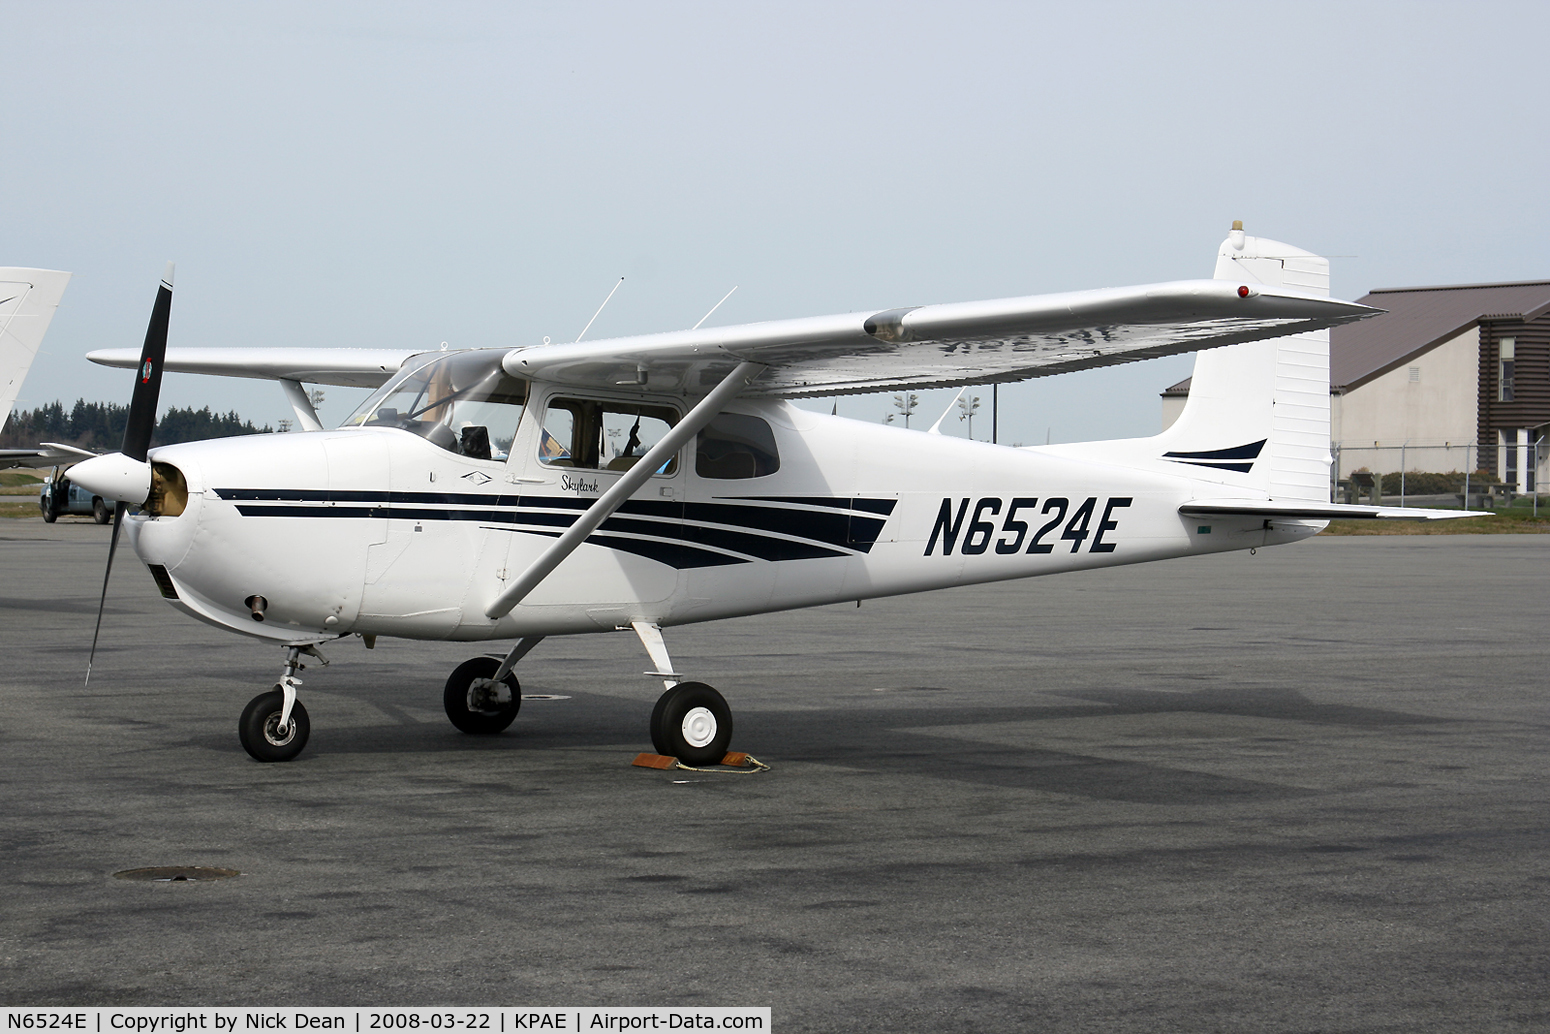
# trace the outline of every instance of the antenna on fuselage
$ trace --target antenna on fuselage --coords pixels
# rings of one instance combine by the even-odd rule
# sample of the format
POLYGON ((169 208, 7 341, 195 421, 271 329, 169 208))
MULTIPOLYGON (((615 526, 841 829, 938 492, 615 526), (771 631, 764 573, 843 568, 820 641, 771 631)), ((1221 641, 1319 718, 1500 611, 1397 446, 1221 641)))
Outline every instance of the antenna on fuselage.
POLYGON ((736 285, 704 315, 691 329, 698 329, 738 288, 736 285))
POLYGON ((602 304, 574 341, 579 342, 592 325, 611 299, 613 295, 623 283, 625 278, 621 276, 607 296, 602 304))

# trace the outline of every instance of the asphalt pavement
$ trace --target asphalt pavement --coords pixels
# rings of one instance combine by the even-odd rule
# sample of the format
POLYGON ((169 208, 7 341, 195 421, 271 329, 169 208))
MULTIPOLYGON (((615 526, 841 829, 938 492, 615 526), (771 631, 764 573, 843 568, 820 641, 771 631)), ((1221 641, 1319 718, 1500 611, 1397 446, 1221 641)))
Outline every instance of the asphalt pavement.
POLYGON ((296 763, 255 764, 235 736, 240 709, 280 674, 280 650, 194 622, 164 604, 143 565, 121 551, 91 687, 82 684, 109 528, 32 519, 0 522, 0 806, 0 1003, 11 1005, 769 1005, 775 1031, 1524 1031, 1550 1028, 1550 705, 1545 688, 1550 536, 1321 538, 1300 545, 788 613, 667 631, 677 670, 722 689, 737 716, 733 746, 774 766, 758 776, 633 769, 660 684, 633 635, 596 635, 545 641, 517 670, 530 699, 507 734, 477 739, 454 731, 440 709, 442 681, 478 648, 463 644, 343 641, 303 674, 312 741, 296 763), (243 875, 215 882, 153 883, 112 878, 120 869, 175 865, 224 866, 243 875))

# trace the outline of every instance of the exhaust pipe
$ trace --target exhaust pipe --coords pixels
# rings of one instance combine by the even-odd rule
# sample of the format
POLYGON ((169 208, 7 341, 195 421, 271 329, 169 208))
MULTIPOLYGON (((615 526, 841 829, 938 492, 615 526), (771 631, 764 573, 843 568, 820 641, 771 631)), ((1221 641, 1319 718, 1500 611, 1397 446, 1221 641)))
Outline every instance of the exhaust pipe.
POLYGON ((266 598, 261 595, 253 595, 246 598, 244 602, 250 609, 252 619, 262 623, 265 619, 265 612, 268 606, 268 602, 266 598))

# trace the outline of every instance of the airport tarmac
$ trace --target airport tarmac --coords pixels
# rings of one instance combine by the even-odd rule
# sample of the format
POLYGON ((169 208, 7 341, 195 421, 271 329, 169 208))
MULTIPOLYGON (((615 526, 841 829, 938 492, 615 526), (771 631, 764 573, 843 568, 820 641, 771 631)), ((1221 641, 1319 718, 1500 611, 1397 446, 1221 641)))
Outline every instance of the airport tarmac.
POLYGON ((121 551, 91 688, 81 686, 109 529, 24 519, 0 524, 3 827, 0 997, 6 1005, 769 1005, 775 1031, 1518 1031, 1550 1026, 1550 709, 1545 686, 1550 535, 1322 538, 1301 545, 995 585, 667 631, 678 670, 722 688, 736 713, 735 746, 775 766, 759 776, 632 769, 659 685, 633 635, 547 640, 518 667, 529 700, 509 733, 487 740, 458 734, 441 714, 441 683, 471 645, 344 641, 304 675, 312 743, 294 764, 252 763, 236 740, 238 712, 279 674, 280 650, 198 624, 164 605, 143 565, 121 551), (244 875, 215 883, 153 884, 112 879, 114 871, 153 865, 228 866, 244 875))

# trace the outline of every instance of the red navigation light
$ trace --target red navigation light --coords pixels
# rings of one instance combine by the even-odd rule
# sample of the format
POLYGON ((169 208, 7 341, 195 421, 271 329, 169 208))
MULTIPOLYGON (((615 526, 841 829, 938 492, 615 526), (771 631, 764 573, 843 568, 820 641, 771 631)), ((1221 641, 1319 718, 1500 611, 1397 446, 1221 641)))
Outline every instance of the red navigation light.
POLYGON ((1236 292, 1240 298, 1247 298, 1250 293, 1249 287, 1245 285, 1240 285, 1236 292))

